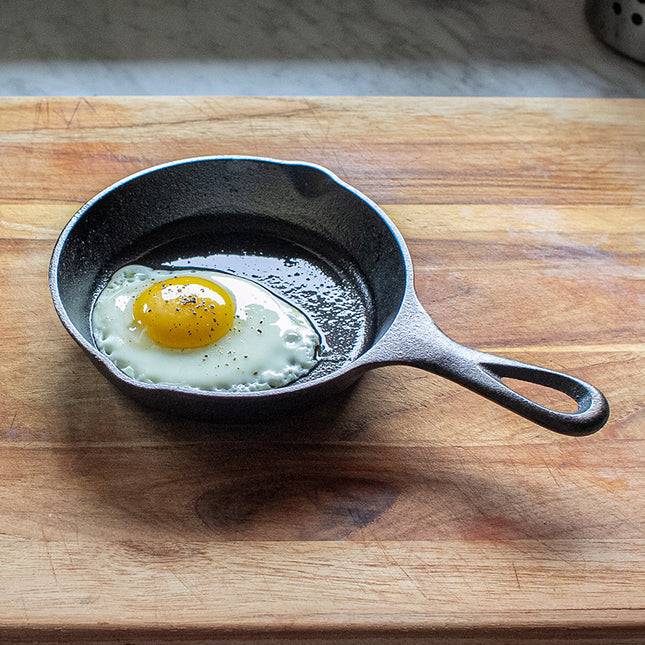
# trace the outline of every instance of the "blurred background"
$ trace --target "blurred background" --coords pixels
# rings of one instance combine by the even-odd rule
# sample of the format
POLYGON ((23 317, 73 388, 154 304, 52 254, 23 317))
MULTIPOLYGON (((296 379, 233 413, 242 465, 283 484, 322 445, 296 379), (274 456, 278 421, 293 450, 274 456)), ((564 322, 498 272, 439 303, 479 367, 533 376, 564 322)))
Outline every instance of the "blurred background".
MULTIPOLYGON (((54 0, 0 0, 0 95, 22 95, 376 95, 645 97, 645 65, 620 55, 595 38, 585 20, 583 0, 54 0)), ((645 15, 645 0, 632 0, 641 4, 645 15)))

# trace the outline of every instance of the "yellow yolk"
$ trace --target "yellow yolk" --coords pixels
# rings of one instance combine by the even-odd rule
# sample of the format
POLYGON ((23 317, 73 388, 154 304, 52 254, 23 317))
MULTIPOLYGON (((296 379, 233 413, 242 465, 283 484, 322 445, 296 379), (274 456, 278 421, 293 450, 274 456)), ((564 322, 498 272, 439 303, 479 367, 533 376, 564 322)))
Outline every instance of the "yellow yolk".
POLYGON ((215 282, 195 276, 183 276, 160 281, 155 283, 139 295, 133 305, 134 320, 144 326, 149 336, 156 344, 173 349, 186 349, 206 346, 222 338, 232 327, 235 314, 235 303, 230 293, 215 282))

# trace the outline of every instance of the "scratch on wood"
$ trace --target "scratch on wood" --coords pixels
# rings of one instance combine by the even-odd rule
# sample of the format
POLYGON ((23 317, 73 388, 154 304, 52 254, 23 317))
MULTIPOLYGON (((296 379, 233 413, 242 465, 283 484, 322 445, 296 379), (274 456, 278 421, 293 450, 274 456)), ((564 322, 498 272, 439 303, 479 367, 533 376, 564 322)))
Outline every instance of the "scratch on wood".
POLYGON ((202 600, 199 594, 195 592, 196 591, 182 579, 172 568, 167 566, 166 569, 181 585, 191 596, 200 601, 202 600))
POLYGON ((56 584, 58 584, 58 581, 55 567, 51 552, 49 546, 49 541, 46 536, 44 528, 41 524, 41 532, 45 549, 50 566, 51 571, 56 584))
POLYGON ((79 99, 76 103, 71 116, 69 120, 65 119, 67 129, 69 129, 82 101, 82 99, 79 99))
POLYGON ((205 116, 207 121, 211 121, 213 114, 209 112, 200 106, 199 102, 194 101, 187 97, 183 97, 183 101, 199 112, 205 116))
POLYGON ((94 107, 86 97, 81 97, 81 100, 91 109, 93 113, 96 113, 96 109, 94 107))
POLYGON ((387 561, 395 566, 408 580, 412 585, 425 600, 430 600, 430 599, 418 582, 410 575, 402 564, 388 552, 381 541, 377 539, 375 542, 376 545, 386 558, 387 561))
POLYGON ((8 435, 12 438, 13 434, 16 418, 17 416, 17 412, 14 412, 14 413, 11 420, 10 425, 8 432, 8 435))
POLYGON ((542 457, 542 461, 552 479, 555 482, 556 486, 561 487, 561 484, 559 480, 555 475, 552 469, 544 457, 542 457))
POLYGON ((35 111, 34 118, 32 126, 32 132, 34 132, 41 129, 41 127, 46 128, 50 127, 49 126, 50 108, 49 101, 45 99, 45 100, 37 102, 35 106, 35 111), (42 127, 41 125, 41 119, 44 115, 44 123, 42 127))
POLYGON ((521 585, 516 567, 514 562, 512 562, 512 566, 516 581, 518 589, 521 589, 521 585))
POLYGON ((27 607, 24 596, 21 592, 20 597, 20 598, 25 619, 26 623, 29 619, 29 617, 27 607))

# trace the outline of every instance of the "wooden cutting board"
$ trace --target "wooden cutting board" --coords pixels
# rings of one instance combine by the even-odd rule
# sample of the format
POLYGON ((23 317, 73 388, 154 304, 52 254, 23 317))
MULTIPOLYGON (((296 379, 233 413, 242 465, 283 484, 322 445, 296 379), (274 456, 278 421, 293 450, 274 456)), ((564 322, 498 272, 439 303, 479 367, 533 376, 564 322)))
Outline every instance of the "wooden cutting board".
MULTIPOLYGON (((645 101, 607 100, 380 98, 172 98, 0 99, 0 375, 0 641, 87 642, 267 641, 438 642, 446 643, 641 642, 645 634, 645 427, 644 400, 645 101), (49 257, 58 232, 86 199, 129 173, 173 159, 212 154, 257 155, 321 163, 378 202, 401 229, 413 255, 418 295, 439 326, 466 345, 575 374, 602 389, 611 403, 611 420, 597 435, 576 439, 551 433, 439 377, 405 366, 372 370, 341 399, 275 424, 243 427, 192 422, 142 410, 102 378, 63 329, 51 305, 47 281, 49 257)), ((551 405, 568 406, 555 396, 533 393, 551 405)))

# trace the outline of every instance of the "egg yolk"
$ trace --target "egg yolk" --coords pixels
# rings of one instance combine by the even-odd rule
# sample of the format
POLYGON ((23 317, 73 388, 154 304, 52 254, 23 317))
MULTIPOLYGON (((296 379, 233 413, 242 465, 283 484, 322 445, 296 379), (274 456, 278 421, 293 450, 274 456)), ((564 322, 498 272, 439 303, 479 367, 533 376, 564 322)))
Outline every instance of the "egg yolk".
POLYGON ((148 334, 156 344, 173 349, 186 349, 206 346, 222 338, 232 327, 235 314, 235 305, 232 295, 220 285, 204 278, 188 276, 181 276, 156 282, 138 296, 133 305, 134 319, 145 327, 148 334))

